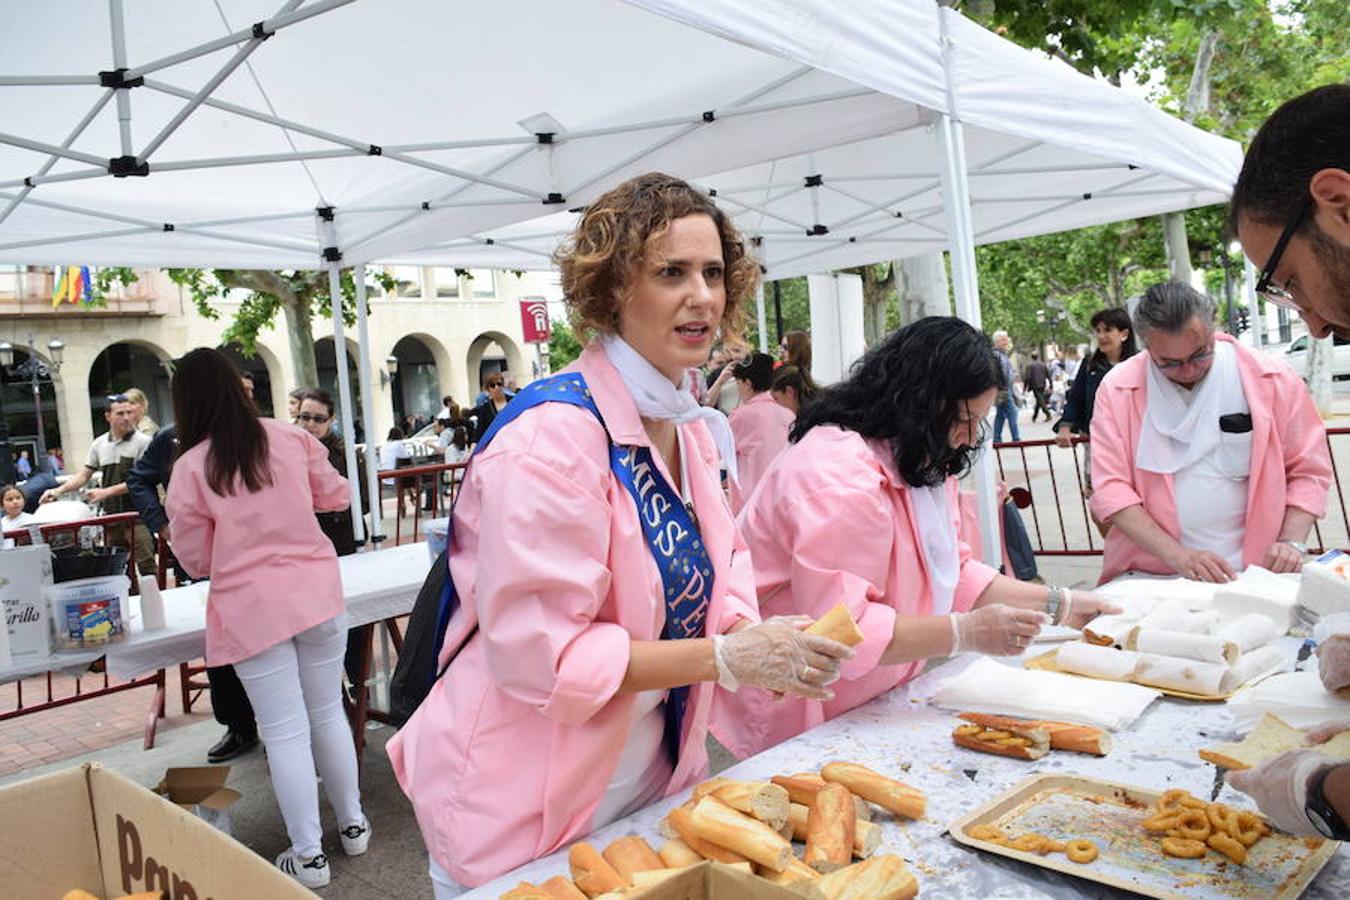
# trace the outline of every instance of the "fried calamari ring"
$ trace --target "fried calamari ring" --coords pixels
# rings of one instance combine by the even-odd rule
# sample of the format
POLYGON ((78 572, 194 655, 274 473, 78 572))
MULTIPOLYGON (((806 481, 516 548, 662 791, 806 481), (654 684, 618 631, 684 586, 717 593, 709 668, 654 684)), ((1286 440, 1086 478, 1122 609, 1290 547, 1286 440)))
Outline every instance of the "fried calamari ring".
POLYGON ((1065 852, 1068 859, 1076 863, 1085 864, 1094 861, 1098 855, 1098 849, 1095 843, 1085 839, 1076 839, 1067 842, 1065 846, 1065 852))
POLYGON ((1236 837, 1237 826, 1236 821, 1237 812, 1234 808, 1218 803, 1209 803, 1206 808, 1205 812, 1208 820, 1213 827, 1213 831, 1223 833, 1236 837))
POLYGON ((1179 812, 1182 807, 1182 798, 1191 796, 1184 789, 1170 789, 1162 794, 1157 802, 1157 810, 1160 812, 1179 812))
POLYGON ((1260 817, 1250 811, 1238 811, 1234 821, 1237 829, 1237 834, 1230 834, 1245 846, 1249 848, 1256 844, 1264 834, 1263 827, 1265 823, 1260 817))
POLYGON ((1146 831, 1156 834, 1164 834, 1177 828, 1180 813, 1174 812, 1158 812, 1143 821, 1142 825, 1146 831))
POLYGON ((1043 854, 1048 838, 1038 834, 1030 833, 1016 837, 1007 843, 1010 848, 1026 852, 1043 854))
POLYGON ((1014 737, 1012 732, 997 730, 988 730, 979 735, 980 740, 991 742, 1014 737))
POLYGON ((995 826, 988 824, 978 824, 967 829, 967 835, 973 839, 995 842, 1007 840, 1007 834, 995 826))
POLYGON ((1040 852, 1042 856, 1050 853, 1062 853, 1066 851, 1067 845, 1063 842, 1051 839, 1047 839, 1045 845, 1040 852))
POLYGON ((1246 849, 1242 843, 1225 833, 1215 831, 1207 840, 1207 845, 1223 854, 1236 864, 1241 865, 1245 864, 1246 858, 1246 849))
POLYGON ((1178 858, 1202 858, 1206 852, 1206 844, 1201 841, 1177 837, 1167 837, 1162 840, 1161 847, 1164 854, 1178 858))
POLYGON ((1176 830, 1182 838, 1201 841, 1205 840, 1211 833, 1211 822, 1205 811, 1192 808, 1184 808, 1177 818, 1176 830))
POLYGON ((1028 738, 1022 737, 999 738, 994 742, 1000 746, 1008 746, 1027 747, 1032 745, 1032 741, 1028 738))
POLYGON ((953 734, 959 736, 968 736, 977 735, 983 731, 983 726, 971 723, 958 726, 954 729, 953 734))

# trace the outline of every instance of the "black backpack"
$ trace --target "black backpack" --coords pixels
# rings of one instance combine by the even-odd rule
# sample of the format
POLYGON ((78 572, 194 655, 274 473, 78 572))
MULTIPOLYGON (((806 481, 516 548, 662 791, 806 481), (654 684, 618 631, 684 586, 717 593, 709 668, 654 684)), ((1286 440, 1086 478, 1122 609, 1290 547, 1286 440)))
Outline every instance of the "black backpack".
POLYGON ((428 674, 434 674, 439 647, 437 637, 437 621, 441 596, 448 574, 448 545, 433 564, 419 592, 409 619, 395 668, 389 684, 390 704, 389 713, 396 727, 401 727, 427 696, 434 681, 428 674))

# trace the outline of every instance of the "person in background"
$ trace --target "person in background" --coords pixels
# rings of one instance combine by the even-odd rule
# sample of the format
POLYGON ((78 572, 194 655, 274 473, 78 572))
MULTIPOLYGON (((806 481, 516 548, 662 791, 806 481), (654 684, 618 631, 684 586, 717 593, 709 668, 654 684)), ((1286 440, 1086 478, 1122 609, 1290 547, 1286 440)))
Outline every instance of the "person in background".
POLYGON ((1324 337, 1333 331, 1343 338, 1350 338, 1350 83, 1326 84, 1284 103, 1260 128, 1249 148, 1230 201, 1228 223, 1252 263, 1260 268, 1255 291, 1269 302, 1296 312, 1304 319, 1313 338, 1324 337))
POLYGON ((14 462, 14 466, 16 474, 19 480, 25 480, 33 475, 33 465, 29 458, 29 454, 27 450, 20 450, 14 462))
POLYGON ((817 388, 809 373, 793 365, 784 364, 775 369, 770 388, 771 395, 777 403, 790 411, 795 418, 800 412, 803 406, 811 400, 817 392, 817 388))
POLYGON ((1078 627, 1112 608, 1091 594, 1019 582, 975 560, 959 533, 958 477, 966 472, 986 434, 985 419, 1002 382, 1003 366, 984 335, 954 317, 927 317, 896 331, 856 363, 846 381, 824 388, 796 419, 788 448, 779 456, 736 521, 751 551, 761 616, 820 616, 844 602, 864 636, 828 700, 779 698, 762 690, 718 694, 714 709, 714 734, 735 755, 743 759, 846 712, 918 675, 927 659, 972 651, 995 655, 1020 655, 1046 622, 1078 627))
POLYGON ((810 333, 800 330, 793 330, 785 333, 780 342, 780 362, 786 366, 794 366, 804 373, 809 377, 811 372, 812 358, 812 346, 810 333))
POLYGON ((1244 567, 1256 564, 1275 572, 1299 572, 1306 549, 1303 544, 1315 520, 1325 514, 1332 471, 1324 426, 1301 379, 1283 361, 1248 348, 1225 334, 1214 334, 1214 300, 1177 281, 1150 286, 1136 308, 1133 325, 1148 349, 1116 366, 1098 388, 1091 425, 1093 493, 1089 504, 1095 519, 1112 525, 1105 538, 1102 584, 1127 571, 1173 574, 1208 582, 1228 582, 1244 567))
POLYGON ((769 391, 774 376, 774 359, 766 354, 754 353, 744 361, 732 366, 741 402, 729 418, 730 427, 735 440, 738 478, 730 484, 729 498, 733 514, 738 513, 753 493, 755 487, 774 460, 787 446, 789 434, 795 415, 777 402, 769 391))
POLYGON ((124 394, 134 408, 135 429, 152 438, 159 429, 159 425, 148 415, 148 399, 144 392, 137 388, 133 387, 126 390, 124 394))
POLYGON ((24 511, 25 497, 22 491, 15 485, 5 485, 0 490, 0 503, 3 509, 3 516, 0 520, 0 531, 5 531, 21 528, 36 521, 32 515, 24 511))
MULTIPOLYGON (((1137 351, 1133 327, 1127 310, 1118 307, 1098 310, 1090 320, 1098 347, 1088 358, 1080 377, 1075 377, 1066 395, 1064 412, 1053 428, 1058 446, 1067 448, 1072 445, 1074 434, 1089 436, 1097 392, 1106 375, 1116 365, 1133 356, 1137 351)), ((1084 495, 1089 499, 1092 494, 1091 465, 1091 444, 1084 444, 1084 495)))
POLYGON ((998 355, 1002 376, 1002 385, 997 392, 994 405, 995 410, 994 441, 1003 442, 1004 423, 1009 424, 1012 442, 1020 441, 1019 410, 1015 398, 1015 379, 1014 368, 1010 357, 1012 344, 1007 331, 1000 330, 993 332, 993 346, 998 355))
POLYGON ((699 781, 707 773, 706 726, 715 681, 822 697, 848 648, 798 631, 799 623, 755 623, 750 562, 732 521, 720 483, 718 458, 735 467, 727 421, 679 389, 686 369, 705 360, 717 329, 736 335, 759 273, 730 221, 707 197, 676 178, 651 173, 629 180, 591 202, 580 215, 574 236, 556 256, 575 331, 588 345, 568 370, 514 399, 469 465, 454 515, 449 574, 461 599, 445 634, 438 665, 446 673, 386 748, 401 786, 411 801, 431 857, 430 871, 437 900, 482 883, 699 781), (665 567, 665 552, 643 535, 643 520, 676 539, 665 567), (543 401, 553 393, 592 398, 599 415, 571 403, 543 401), (624 486, 629 470, 645 487, 624 486))
POLYGON ((1044 410, 1046 422, 1052 417, 1047 402, 1047 390, 1049 386, 1050 376, 1049 369, 1041 360, 1038 352, 1033 351, 1030 355, 1030 360, 1023 372, 1023 384, 1034 396, 1034 405, 1031 422, 1035 423, 1038 414, 1044 410))
POLYGON ((64 474, 64 465, 61 447, 53 447, 48 450, 47 459, 48 473, 54 477, 64 474))
POLYGON ((470 414, 474 418, 476 431, 474 437, 475 443, 482 438, 496 417, 509 401, 505 391, 505 377, 499 372, 488 374, 483 383, 487 399, 473 409, 470 414))
POLYGON ((199 347, 180 358, 171 384, 180 447, 166 501, 174 552, 190 575, 211 578, 207 612, 206 655, 209 666, 234 665, 256 713, 274 790, 291 845, 275 859, 279 869, 311 889, 328 885, 332 874, 323 850, 317 791, 319 777, 336 816, 341 846, 349 857, 367 851, 372 830, 361 805, 355 749, 341 702, 341 669, 347 618, 341 575, 332 545, 319 528, 314 511, 347 509, 351 501, 348 484, 329 463, 323 445, 299 428, 259 417, 229 360, 217 351, 199 347))
POLYGON ((459 406, 454 402, 452 395, 447 395, 442 398, 442 408, 437 413, 435 419, 445 421, 452 421, 460 416, 459 406))
POLYGON ((298 424, 297 418, 299 414, 302 399, 312 389, 303 387, 294 389, 288 393, 288 418, 293 424, 298 424))
POLYGON ((1065 376, 1070 383, 1076 379, 1080 366, 1080 360, 1078 348, 1074 345, 1069 347, 1065 352, 1063 366, 1065 376))
POLYGON ((702 405, 714 407, 728 417, 740 404, 740 393, 732 387, 735 366, 749 354, 749 348, 741 342, 729 342, 723 345, 722 359, 726 360, 710 384, 702 405))

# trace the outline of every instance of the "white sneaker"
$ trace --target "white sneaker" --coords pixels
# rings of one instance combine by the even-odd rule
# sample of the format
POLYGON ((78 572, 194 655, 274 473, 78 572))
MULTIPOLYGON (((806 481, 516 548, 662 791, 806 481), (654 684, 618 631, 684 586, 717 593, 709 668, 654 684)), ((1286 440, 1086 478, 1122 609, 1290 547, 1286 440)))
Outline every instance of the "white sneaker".
POLYGON ((306 887, 313 889, 326 886, 330 883, 331 873, 326 856, 321 853, 307 860, 303 859, 296 855, 293 849, 288 849, 277 857, 275 863, 278 869, 293 878, 306 887))
POLYGON ((369 821, 363 818, 361 823, 340 829, 339 836, 344 853, 348 856, 358 856, 364 854, 367 850, 372 831, 369 821))

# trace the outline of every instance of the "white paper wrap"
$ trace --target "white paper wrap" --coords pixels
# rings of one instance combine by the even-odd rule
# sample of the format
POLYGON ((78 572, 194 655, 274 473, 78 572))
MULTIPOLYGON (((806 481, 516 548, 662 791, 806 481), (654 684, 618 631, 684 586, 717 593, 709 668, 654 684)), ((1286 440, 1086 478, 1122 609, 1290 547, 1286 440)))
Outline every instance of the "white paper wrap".
POLYGON ((1138 619, 1124 615, 1106 615, 1094 619, 1083 628, 1084 633, 1106 638, 1111 641, 1111 646, 1123 648, 1138 619))
POLYGON ((1242 573, 1238 580, 1226 585, 1222 585, 1215 591, 1213 607, 1224 619, 1231 620, 1253 613, 1264 614, 1274 621, 1284 634, 1293 624, 1300 576, 1277 575, 1259 567, 1251 566, 1242 573))
POLYGON ((1219 695, 1223 679, 1228 672, 1229 666, 1149 653, 1141 653, 1133 675, 1136 682, 1157 687, 1200 694, 1219 695))
POLYGON ((1161 604, 1137 622, 1137 629, 1162 630, 1200 634, 1207 634, 1221 622, 1220 616, 1212 610, 1193 611, 1185 608, 1180 602, 1168 601, 1161 604))
POLYGON ((1276 647, 1268 645, 1243 654, 1230 668, 1221 683, 1221 693, 1230 693, 1253 679, 1278 671, 1286 666, 1284 655, 1276 647))
POLYGON ((1238 644, 1215 635, 1189 633, 1157 629, 1138 628, 1131 633, 1129 649, 1141 652, 1188 659, 1211 663, 1228 665, 1236 662, 1242 652, 1238 644))
POLYGON ((1227 704, 1233 715, 1237 733, 1244 736, 1254 728, 1266 712, 1274 713, 1293 727, 1305 729, 1333 720, 1350 718, 1350 700, 1341 699, 1325 690, 1315 669, 1275 675, 1235 695, 1227 704))
POLYGON ((1063 671, 1078 675, 1116 681, 1131 681, 1138 661, 1138 654, 1128 650, 1118 650, 1113 647, 1098 646, 1083 642, 1071 642, 1060 647, 1056 655, 1056 666, 1063 671))
POLYGON ((1350 612, 1350 581, 1339 574, 1339 567, 1335 568, 1316 562, 1309 562, 1303 567, 1296 597, 1297 604, 1320 616, 1325 616, 1337 613, 1350 612))
POLYGON ((1222 639, 1236 643, 1243 654, 1270 643, 1280 636, 1281 631, 1277 623, 1269 617, 1259 613, 1251 613, 1223 622, 1215 629, 1214 634, 1222 639))

